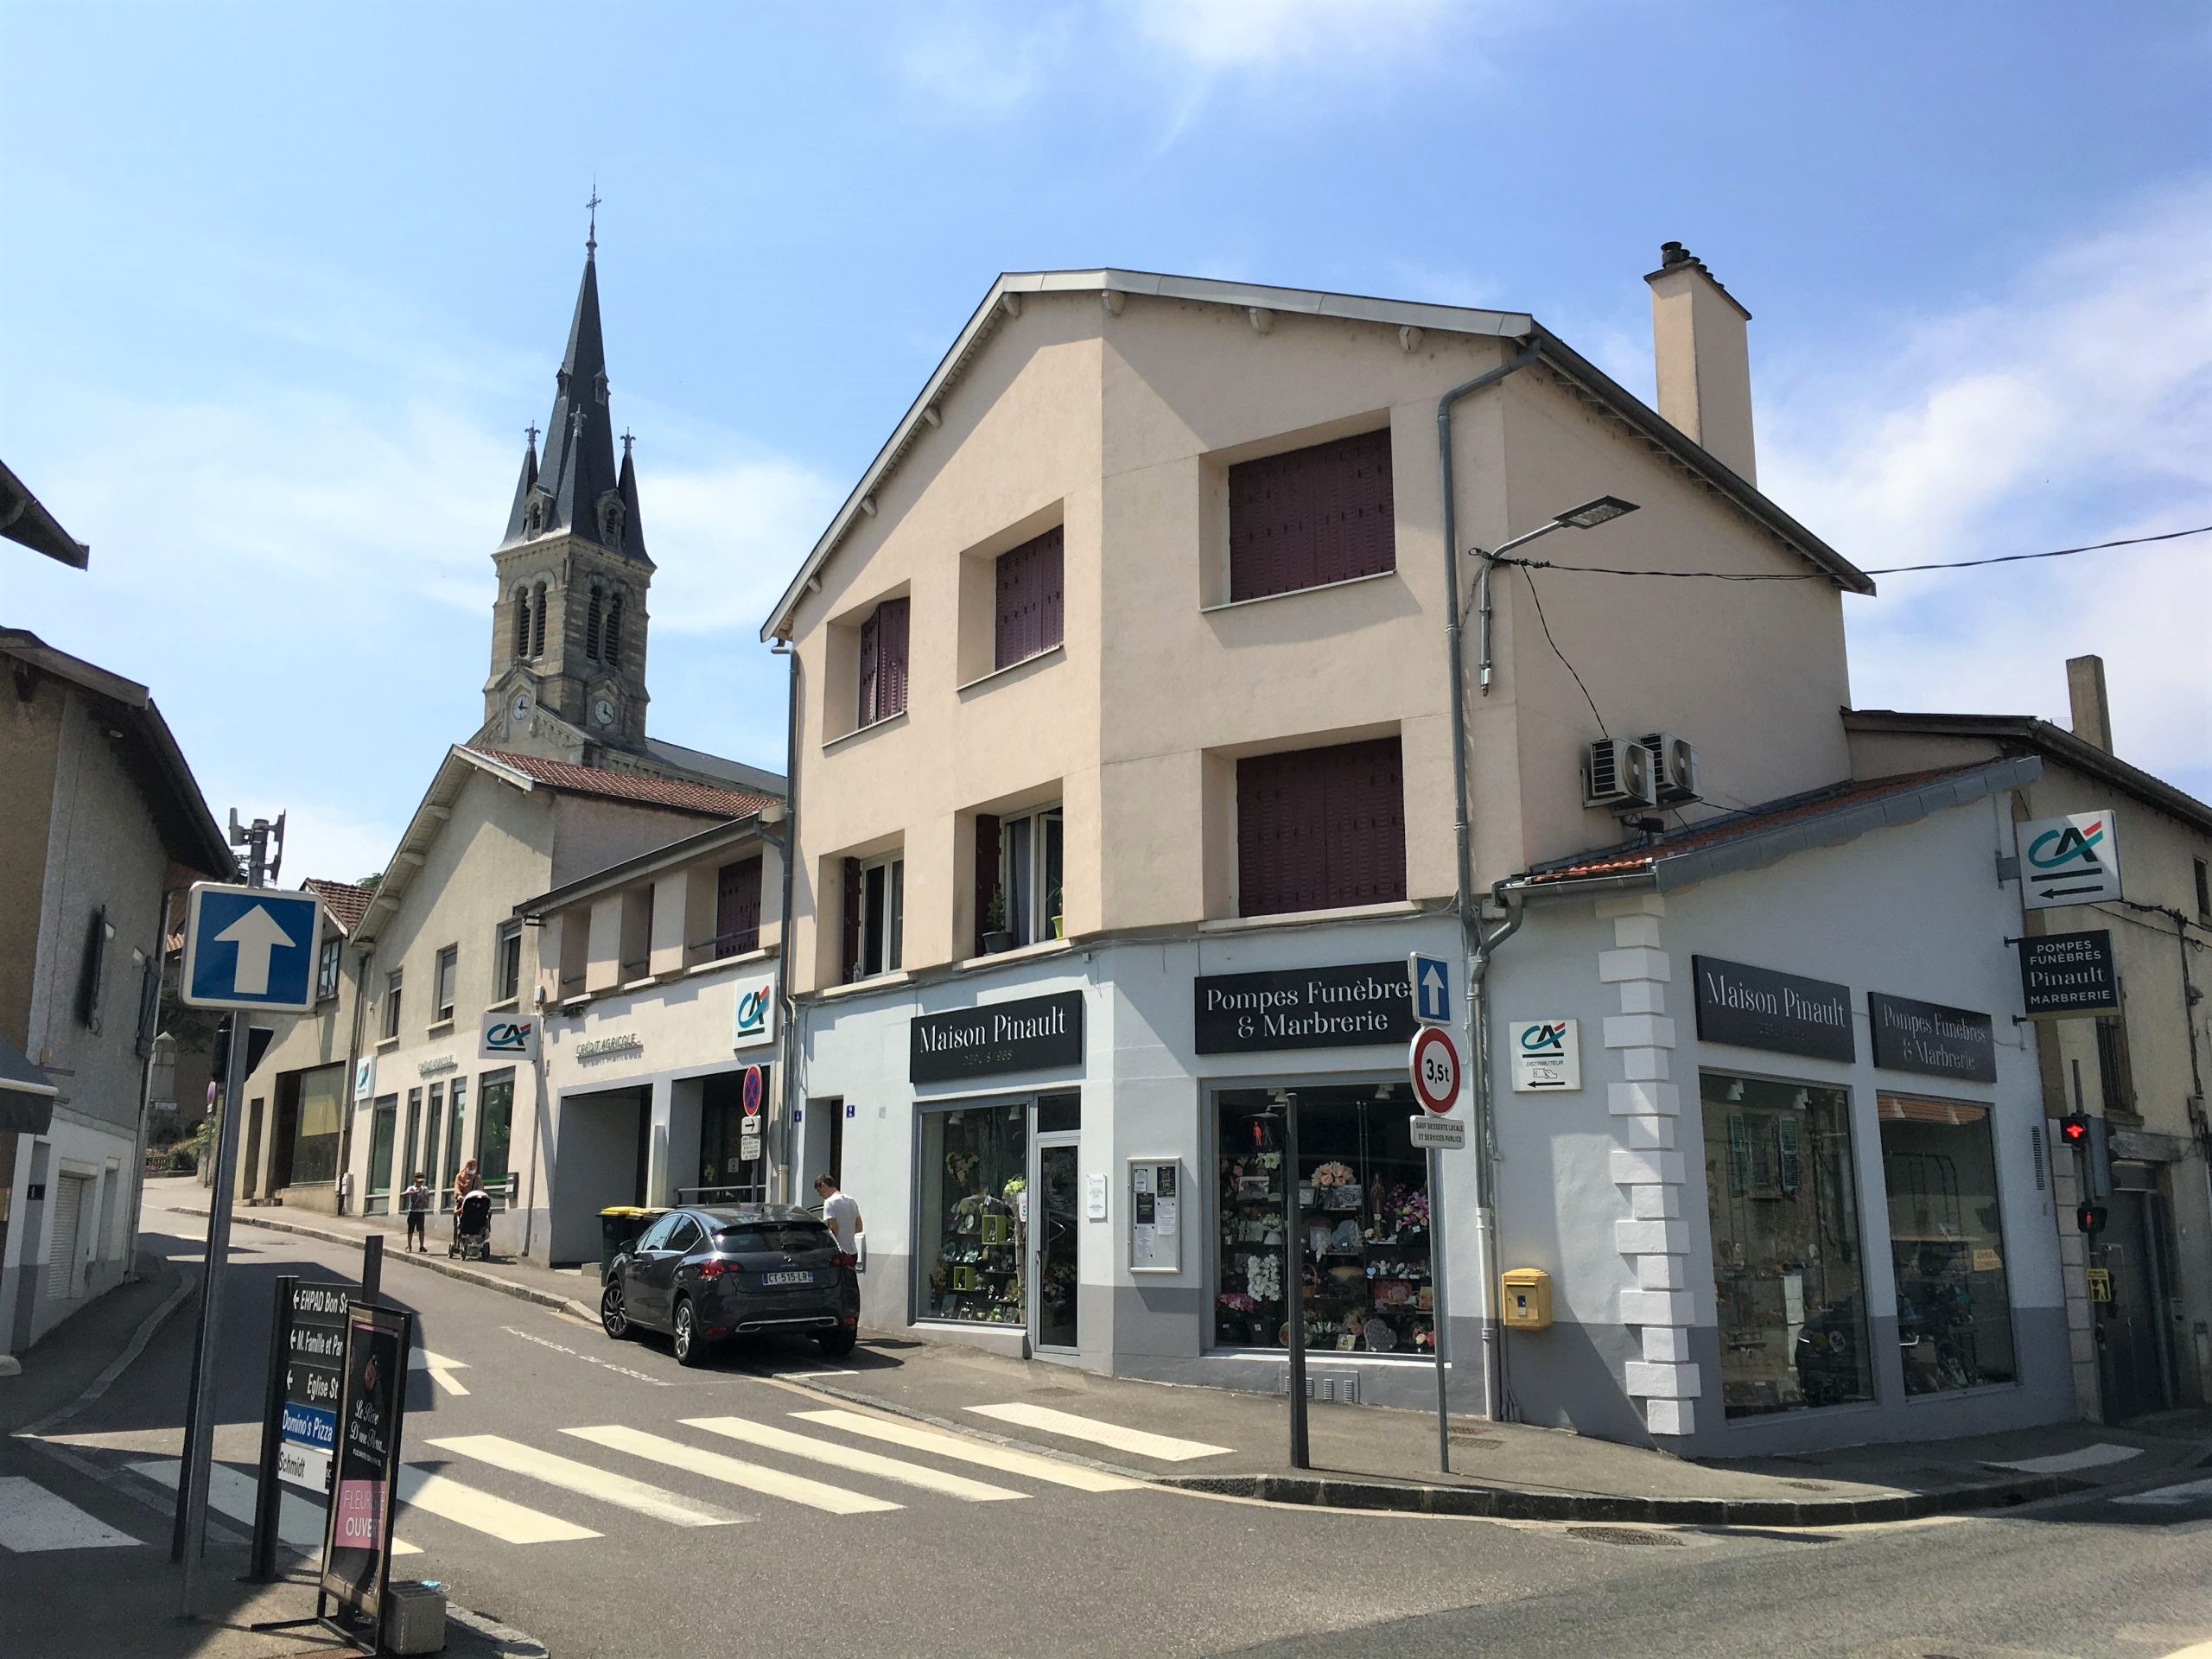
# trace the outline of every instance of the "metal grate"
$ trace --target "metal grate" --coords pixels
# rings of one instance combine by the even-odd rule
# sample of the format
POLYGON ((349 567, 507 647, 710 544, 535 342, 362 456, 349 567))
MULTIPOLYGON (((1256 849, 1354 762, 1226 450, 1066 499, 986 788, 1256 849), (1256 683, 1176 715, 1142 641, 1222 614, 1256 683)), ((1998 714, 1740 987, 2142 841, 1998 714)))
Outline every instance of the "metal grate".
POLYGON ((1564 1529, 1568 1535, 1587 1541, 1624 1546, 1659 1546, 1681 1547, 1683 1541, 1670 1535, 1631 1528, 1630 1527, 1594 1526, 1569 1526, 1564 1529))

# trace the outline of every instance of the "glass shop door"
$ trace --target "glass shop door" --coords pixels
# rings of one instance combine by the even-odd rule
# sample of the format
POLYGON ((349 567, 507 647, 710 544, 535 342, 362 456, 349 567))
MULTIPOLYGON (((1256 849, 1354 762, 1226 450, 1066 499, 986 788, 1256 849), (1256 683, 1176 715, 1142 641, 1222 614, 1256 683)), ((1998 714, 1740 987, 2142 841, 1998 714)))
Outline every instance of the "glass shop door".
POLYGON ((1031 1186, 1029 1231, 1035 1252, 1032 1341, 1039 1348, 1072 1351, 1078 1348, 1080 1211, 1078 1135, 1040 1135, 1036 1142, 1034 1175, 1031 1186))

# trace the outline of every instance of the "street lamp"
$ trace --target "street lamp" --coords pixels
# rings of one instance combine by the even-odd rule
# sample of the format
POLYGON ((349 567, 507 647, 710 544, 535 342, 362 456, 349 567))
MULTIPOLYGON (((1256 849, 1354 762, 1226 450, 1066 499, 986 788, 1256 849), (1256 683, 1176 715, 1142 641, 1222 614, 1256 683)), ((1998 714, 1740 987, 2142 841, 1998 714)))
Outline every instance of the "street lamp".
POLYGON ((1491 550, 1471 550, 1484 561, 1478 576, 1477 591, 1479 624, 1478 689, 1486 696, 1491 685, 1492 669, 1492 607, 1491 595, 1491 576, 1497 562, 1507 553, 1562 528, 1591 529, 1638 510, 1638 504, 1605 494, 1555 515, 1551 520, 1491 550))

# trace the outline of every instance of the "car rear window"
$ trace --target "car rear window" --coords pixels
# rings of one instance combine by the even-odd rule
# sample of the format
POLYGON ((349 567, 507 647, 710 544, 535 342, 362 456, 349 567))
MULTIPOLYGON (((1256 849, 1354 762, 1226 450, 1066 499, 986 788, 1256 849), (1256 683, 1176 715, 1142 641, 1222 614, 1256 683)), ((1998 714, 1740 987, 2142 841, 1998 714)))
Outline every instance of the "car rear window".
POLYGON ((715 1236, 722 1249, 736 1252, 810 1250, 832 1248, 831 1236, 825 1226, 804 1224, 747 1224, 721 1228, 715 1236))

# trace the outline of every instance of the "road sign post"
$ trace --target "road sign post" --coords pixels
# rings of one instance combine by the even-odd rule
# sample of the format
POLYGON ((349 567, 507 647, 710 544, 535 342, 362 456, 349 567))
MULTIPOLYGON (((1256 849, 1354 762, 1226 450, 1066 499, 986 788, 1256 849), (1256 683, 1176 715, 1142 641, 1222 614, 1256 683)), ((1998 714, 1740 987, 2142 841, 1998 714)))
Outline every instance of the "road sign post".
POLYGON ((1408 956, 1409 993, 1414 1018, 1423 1025, 1450 1026, 1457 1019, 1452 1008, 1450 963, 1446 957, 1414 952, 1408 956))
MULTIPOLYGON (((1429 1188, 1433 1314, 1431 1332, 1435 1376, 1439 1471, 1450 1472, 1447 1389, 1448 1332, 1446 1208, 1444 1201, 1442 1149, 1465 1146, 1465 1121, 1447 1118, 1458 1103, 1464 1077, 1457 1046, 1444 1025, 1425 1024, 1414 1038, 1409 1048, 1408 1066, 1414 1095, 1424 1111, 1411 1124, 1414 1143, 1426 1148, 1429 1188)), ((1417 1004, 1425 972, 1416 955, 1413 965, 1417 1004)), ((1448 1007, 1449 982, 1446 976, 1436 987, 1439 999, 1448 1007)))
POLYGON ((1462 1075, 1459 1052, 1447 1030, 1430 1025, 1415 1034, 1409 1050, 1409 1071, 1416 1100, 1427 1112, 1441 1116, 1452 1110, 1458 1101, 1462 1075))

